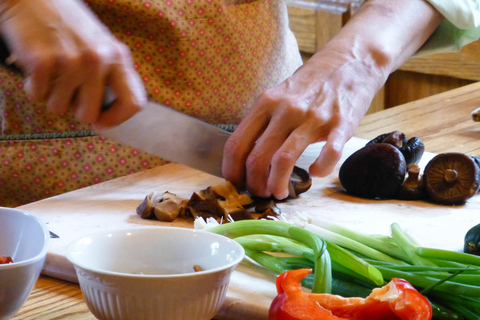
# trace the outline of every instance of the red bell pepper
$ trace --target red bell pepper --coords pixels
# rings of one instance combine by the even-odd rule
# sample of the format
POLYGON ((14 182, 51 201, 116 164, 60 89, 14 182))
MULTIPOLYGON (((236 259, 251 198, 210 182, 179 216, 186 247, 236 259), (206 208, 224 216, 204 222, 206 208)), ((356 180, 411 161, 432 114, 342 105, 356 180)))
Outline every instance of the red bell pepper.
POLYGON ((269 312, 269 320, 308 320, 312 319, 331 320, 430 320, 432 316, 432 309, 428 300, 422 295, 408 282, 402 279, 394 279, 382 288, 375 288, 367 298, 344 298, 338 295, 309 293, 302 291, 300 280, 310 273, 311 269, 299 269, 283 273, 278 277, 276 282, 278 295, 271 304, 269 312))

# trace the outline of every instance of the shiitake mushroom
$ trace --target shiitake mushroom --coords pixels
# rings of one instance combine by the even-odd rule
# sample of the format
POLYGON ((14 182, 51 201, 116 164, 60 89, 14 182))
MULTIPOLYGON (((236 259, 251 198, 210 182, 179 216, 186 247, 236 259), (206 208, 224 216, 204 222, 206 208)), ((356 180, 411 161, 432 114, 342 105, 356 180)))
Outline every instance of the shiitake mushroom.
POLYGON ((374 199, 377 198, 391 198, 396 195, 405 178, 406 169, 407 167, 405 158, 400 150, 392 144, 380 142, 369 144, 358 150, 345 160, 340 169, 339 174, 340 181, 347 193, 355 196, 374 199))
POLYGON ((312 179, 308 171, 295 165, 290 177, 289 192, 289 198, 297 198, 300 194, 305 192, 309 190, 312 184, 312 179))
POLYGON ((399 149, 402 153, 404 155, 407 167, 412 164, 417 164, 421 159, 424 153, 425 149, 424 143, 421 139, 417 137, 413 137, 407 140, 406 135, 402 132, 397 130, 391 132, 382 134, 371 140, 366 145, 377 143, 388 143, 394 146, 399 149))
POLYGON ((480 168, 476 162, 476 159, 463 153, 452 152, 439 154, 429 161, 424 172, 424 181, 427 193, 433 201, 440 204, 449 205, 463 204, 477 193, 480 187, 480 168))
POLYGON ((424 185, 422 175, 420 174, 421 168, 416 164, 410 164, 407 169, 407 177, 400 187, 395 197, 396 199, 405 200, 418 200, 427 198, 427 196, 424 185))

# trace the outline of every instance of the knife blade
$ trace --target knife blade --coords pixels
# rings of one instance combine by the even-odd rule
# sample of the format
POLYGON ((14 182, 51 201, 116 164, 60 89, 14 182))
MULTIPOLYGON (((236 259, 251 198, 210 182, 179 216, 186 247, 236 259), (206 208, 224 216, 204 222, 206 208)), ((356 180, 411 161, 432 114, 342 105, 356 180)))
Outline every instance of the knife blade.
POLYGON ((95 131, 100 135, 143 151, 169 161, 179 163, 222 178, 221 169, 224 145, 230 133, 200 120, 163 105, 150 101, 142 109, 127 120, 119 125, 95 131))
MULTIPOLYGON (((120 125, 95 131, 100 135, 172 162, 177 162, 222 178, 221 168, 224 144, 231 133, 163 105, 153 102, 148 102, 142 110, 120 125)), ((10 52, 4 40, 0 36, 0 64, 17 72, 21 73, 20 69, 14 64, 9 63, 10 52)), ((103 110, 107 109, 113 102, 115 98, 111 96, 111 91, 107 88, 104 99, 103 110)))

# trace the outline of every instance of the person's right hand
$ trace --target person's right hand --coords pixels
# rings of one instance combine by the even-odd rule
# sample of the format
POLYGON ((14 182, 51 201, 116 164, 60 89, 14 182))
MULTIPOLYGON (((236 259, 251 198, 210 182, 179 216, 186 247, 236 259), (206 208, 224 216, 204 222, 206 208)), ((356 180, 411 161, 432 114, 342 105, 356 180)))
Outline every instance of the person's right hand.
POLYGON ((29 97, 36 102, 45 102, 48 110, 56 115, 62 115, 71 110, 78 121, 87 124, 93 124, 98 127, 105 127, 121 123, 138 111, 146 100, 145 90, 139 77, 134 69, 130 53, 127 47, 116 39, 89 9, 79 0, 0 0, 0 31, 15 60, 15 64, 22 69, 26 78, 24 87, 29 97), (105 112, 100 112, 106 87, 112 91, 117 101, 105 112))

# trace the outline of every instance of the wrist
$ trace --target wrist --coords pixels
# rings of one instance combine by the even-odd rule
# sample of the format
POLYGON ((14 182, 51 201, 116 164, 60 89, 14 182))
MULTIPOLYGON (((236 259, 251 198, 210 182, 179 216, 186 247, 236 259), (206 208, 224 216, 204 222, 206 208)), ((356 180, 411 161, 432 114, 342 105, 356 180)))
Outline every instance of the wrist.
POLYGON ((318 68, 324 70, 328 68, 333 77, 336 74, 342 77, 345 81, 349 81, 351 85, 357 88, 361 87, 363 92, 369 92, 373 95, 383 86, 388 77, 391 72, 392 66, 392 57, 386 51, 357 39, 336 39, 338 40, 332 41, 312 57, 312 63, 319 63, 318 68))

